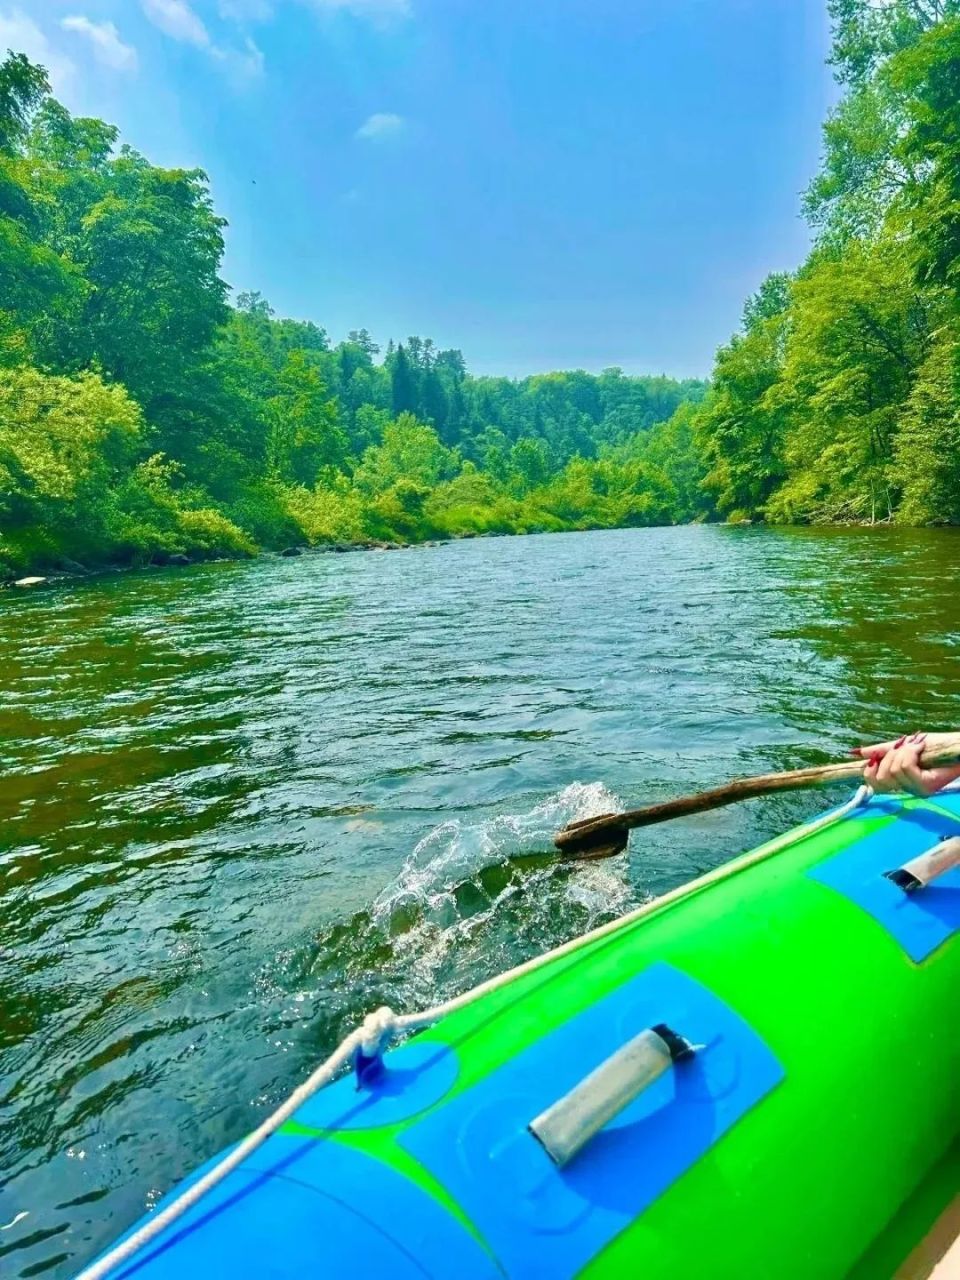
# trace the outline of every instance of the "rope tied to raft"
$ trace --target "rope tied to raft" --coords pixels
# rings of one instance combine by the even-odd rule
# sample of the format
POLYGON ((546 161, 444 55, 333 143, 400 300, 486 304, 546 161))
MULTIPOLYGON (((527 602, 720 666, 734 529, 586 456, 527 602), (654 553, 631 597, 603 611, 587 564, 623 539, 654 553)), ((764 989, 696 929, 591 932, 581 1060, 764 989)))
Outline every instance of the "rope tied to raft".
POLYGON ((398 1015, 388 1006, 383 1006, 366 1015, 360 1027, 360 1050, 367 1056, 377 1056, 398 1032, 398 1015))
POLYGON ((398 1034, 423 1028, 588 943, 595 942, 769 858, 790 845, 840 821, 868 803, 874 790, 864 783, 847 803, 814 821, 704 875, 638 907, 631 912, 473 987, 456 997, 419 1012, 401 1015, 385 1005, 371 1012, 285 1101, 217 1164, 156 1215, 79 1274, 76 1280, 102 1280, 181 1218, 285 1124, 306 1101, 335 1078, 343 1068, 352 1065, 357 1073, 359 1087, 380 1070, 383 1051, 398 1034))

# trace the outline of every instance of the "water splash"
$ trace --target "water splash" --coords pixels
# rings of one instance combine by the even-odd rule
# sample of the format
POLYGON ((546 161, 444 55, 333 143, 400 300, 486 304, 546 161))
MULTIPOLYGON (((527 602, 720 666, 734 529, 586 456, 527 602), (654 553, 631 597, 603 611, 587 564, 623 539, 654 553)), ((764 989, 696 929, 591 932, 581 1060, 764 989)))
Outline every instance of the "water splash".
POLYGON ((351 987, 341 990, 341 999, 354 1015, 377 1000, 407 1010, 438 1001, 623 913, 632 903, 623 860, 583 864, 561 861, 549 850, 553 833, 566 822, 619 808, 619 799, 599 783, 574 783, 523 814, 501 815, 474 823, 458 819, 443 822, 419 842, 393 881, 378 895, 371 908, 317 940, 311 977, 347 975, 351 987))
POLYGON ((469 880, 489 868, 551 848, 553 836, 558 829, 569 822, 598 815, 622 807, 617 797, 600 782, 571 784, 526 813, 503 815, 473 823, 454 818, 437 826, 418 843, 395 879, 378 897, 373 908, 373 916, 381 925, 412 903, 429 903, 458 883, 469 880))

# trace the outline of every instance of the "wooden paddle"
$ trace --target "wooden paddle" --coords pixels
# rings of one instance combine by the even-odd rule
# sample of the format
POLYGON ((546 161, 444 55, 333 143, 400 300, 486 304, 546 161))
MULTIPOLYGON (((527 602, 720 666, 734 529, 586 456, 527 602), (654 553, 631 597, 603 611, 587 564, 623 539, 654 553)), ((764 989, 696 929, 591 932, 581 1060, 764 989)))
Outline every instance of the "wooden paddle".
MULTIPOLYGON (((554 845, 565 855, 581 859, 597 859, 615 856, 626 848, 630 830, 679 817, 707 811, 738 801, 758 797, 769 793, 821 786, 862 776, 868 762, 864 760, 852 760, 827 765, 739 779, 704 792, 634 810, 597 816, 568 824, 555 836, 554 845)), ((919 764, 924 768, 960 763, 960 733, 942 739, 924 750, 919 764)))

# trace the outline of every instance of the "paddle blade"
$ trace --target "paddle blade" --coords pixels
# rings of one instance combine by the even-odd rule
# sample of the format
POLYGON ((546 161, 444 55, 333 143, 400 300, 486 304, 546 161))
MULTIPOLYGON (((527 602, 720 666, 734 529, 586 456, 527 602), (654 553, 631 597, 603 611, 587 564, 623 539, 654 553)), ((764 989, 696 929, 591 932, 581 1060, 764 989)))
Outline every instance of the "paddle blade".
POLYGON ((629 832, 625 827, 621 828, 608 826, 598 831, 578 832, 579 823, 573 823, 563 829, 557 836, 554 843, 562 856, 576 860, 598 860, 616 856, 624 852, 628 846, 629 832))

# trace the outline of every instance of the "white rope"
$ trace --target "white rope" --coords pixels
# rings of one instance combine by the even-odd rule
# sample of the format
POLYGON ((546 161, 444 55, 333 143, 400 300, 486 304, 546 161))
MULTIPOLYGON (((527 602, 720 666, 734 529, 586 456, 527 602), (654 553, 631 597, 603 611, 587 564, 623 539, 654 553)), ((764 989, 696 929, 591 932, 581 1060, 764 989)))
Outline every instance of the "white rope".
POLYGON ((378 1055, 398 1033, 422 1028, 463 1008, 484 995, 494 991, 575 950, 618 932, 627 926, 765 860, 789 846, 842 819, 869 801, 874 791, 863 784, 849 802, 814 821, 638 907, 631 912, 494 977, 452 999, 417 1013, 398 1015, 386 1005, 367 1015, 362 1024, 346 1037, 339 1047, 263 1122, 201 1178, 125 1240, 81 1273, 76 1280, 101 1280, 176 1222, 275 1133, 312 1095, 331 1081, 359 1050, 367 1059, 378 1055))

